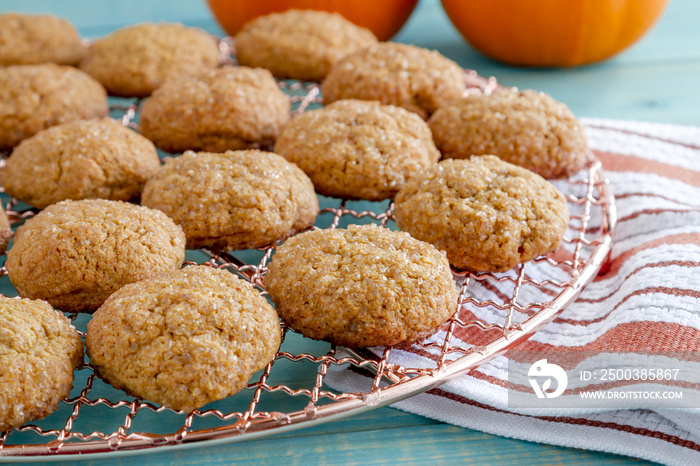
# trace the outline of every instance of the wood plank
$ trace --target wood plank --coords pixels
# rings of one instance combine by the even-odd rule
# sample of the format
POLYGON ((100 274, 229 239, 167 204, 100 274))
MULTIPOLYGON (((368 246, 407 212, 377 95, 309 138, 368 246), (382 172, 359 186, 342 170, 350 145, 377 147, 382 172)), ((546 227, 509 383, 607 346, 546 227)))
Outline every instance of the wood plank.
MULTIPOLYGON (((697 32, 697 20, 700 16, 700 2, 693 0, 672 0, 663 18, 647 36, 633 47, 614 59, 598 65, 562 70, 543 70, 508 67, 489 60, 467 45, 449 21, 437 0, 422 0, 413 16, 396 40, 437 49, 463 66, 476 69, 483 75, 497 77, 503 84, 546 91, 569 105, 577 116, 630 119, 700 125, 700 114, 696 110, 700 101, 700 36, 697 32)), ((185 450, 178 450, 126 458, 116 455, 104 459, 75 462, 80 465, 106 465, 140 461, 150 464, 238 464, 286 462, 290 464, 322 463, 327 464, 453 464, 457 463, 546 464, 580 464, 601 463, 639 465, 649 463, 619 456, 520 441, 453 426, 386 407, 341 420, 295 431, 283 432, 270 438, 185 450)), ((124 25, 149 20, 180 21, 221 35, 221 30, 213 21, 204 0, 185 0, 159 1, 125 0, 110 3, 110 8, 95 8, 93 0, 3 0, 0 11, 19 10, 30 12, 51 12, 70 19, 86 37, 98 37, 124 25)), ((303 384, 314 371, 313 366, 284 374, 283 383, 303 384)), ((319 344, 308 351, 325 351, 323 342, 319 344)), ((292 338, 287 344, 296 350, 299 343, 292 338)))
MULTIPOLYGON (((563 464, 602 464, 648 465, 652 463, 620 456, 533 443, 510 439, 440 423, 415 425, 410 420, 419 417, 387 408, 374 411, 373 417, 382 415, 386 411, 395 411, 391 416, 404 421, 406 425, 393 427, 376 425, 359 430, 346 430, 341 426, 325 425, 259 440, 215 446, 192 451, 184 450, 152 454, 140 459, 150 464, 210 465, 266 463, 295 465, 318 464, 369 465, 392 464, 563 464)), ((114 458, 99 461, 100 466, 123 463, 121 459, 114 458)), ((98 466, 98 460, 75 462, 77 466, 98 466)))
POLYGON ((167 2, 135 0, 122 0, 109 2, 109 7, 105 2, 103 7, 96 7, 96 2, 89 0, 3 0, 0 6, 0 11, 20 11, 33 14, 50 13, 60 16, 68 20, 78 28, 84 35, 83 28, 91 29, 102 28, 107 31, 130 24, 146 21, 211 21, 212 17, 205 0, 171 0, 167 2))

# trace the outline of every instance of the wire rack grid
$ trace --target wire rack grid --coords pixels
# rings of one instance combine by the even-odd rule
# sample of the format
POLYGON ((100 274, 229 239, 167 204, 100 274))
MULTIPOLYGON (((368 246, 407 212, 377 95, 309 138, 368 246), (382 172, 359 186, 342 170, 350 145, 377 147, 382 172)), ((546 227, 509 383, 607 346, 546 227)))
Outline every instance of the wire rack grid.
MULTIPOLYGON (((460 291, 459 310, 435 335, 409 348, 374 348, 348 349, 306 339, 281 323, 283 342, 273 361, 249 381, 244 391, 189 413, 178 412, 129 396, 100 380, 89 360, 76 374, 73 390, 54 415, 0 435, 0 461, 48 459, 53 460, 94 457, 206 445, 252 439, 347 416, 395 402, 441 384, 468 371, 522 343, 571 303, 608 261, 615 220, 614 198, 599 162, 591 155, 586 167, 570 179, 554 182, 567 198, 571 221, 560 249, 502 274, 452 272, 460 291), (364 391, 350 393, 335 391, 327 385, 329 371, 356 370, 371 375, 370 382, 364 391), (407 354, 415 364, 405 365, 407 354)), ((395 229, 391 202, 351 201, 320 197, 322 209, 314 228, 339 228, 355 223, 375 223, 395 229)), ((204 250, 188 252, 187 262, 224 268, 251 282, 265 296, 264 277, 275 246, 259 250, 224 252, 204 250)), ((295 114, 321 105, 320 88, 317 84, 281 81, 280 86, 291 97, 295 114)), ((112 104, 112 115, 136 130, 141 102, 118 100, 112 104)), ((18 226, 37 212, 2 194, 13 228, 18 226)), ((490 92, 498 85, 494 79, 484 79, 472 71, 464 72, 470 92, 490 92)), ((0 268, 0 292, 15 296, 4 267, 0 268)), ((83 336, 89 315, 70 313, 71 320, 83 336)), ((230 54, 229 44, 223 41, 222 52, 230 54)))

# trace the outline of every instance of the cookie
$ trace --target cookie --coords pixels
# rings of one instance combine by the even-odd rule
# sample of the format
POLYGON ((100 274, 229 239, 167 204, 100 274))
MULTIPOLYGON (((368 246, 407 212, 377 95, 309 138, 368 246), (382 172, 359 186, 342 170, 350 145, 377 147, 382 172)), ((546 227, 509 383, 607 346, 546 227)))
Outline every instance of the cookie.
POLYGON ((184 260, 185 238, 181 229, 160 211, 119 201, 96 200, 63 201, 49 206, 18 228, 12 248, 8 251, 5 265, 11 282, 22 297, 46 300, 55 307, 68 312, 91 312, 98 308, 107 297, 124 285, 180 268, 184 260))
POLYGON ((312 230, 290 238, 276 250, 265 276, 265 284, 278 313, 291 328, 307 337, 350 347, 377 346, 405 346, 422 339, 433 333, 456 312, 458 294, 446 256, 429 244, 415 239, 403 232, 394 231, 371 224, 367 225, 352 225, 345 229, 312 230))
POLYGON ((87 326, 86 347, 90 360, 101 376, 114 386, 134 396, 155 402, 170 408, 188 412, 241 391, 254 373, 263 368, 274 358, 281 341, 279 320, 274 310, 249 283, 235 277, 229 272, 204 266, 191 266, 178 271, 125 286, 112 295, 94 314, 87 326))
POLYGON ((506 162, 494 156, 474 156, 469 159, 446 159, 420 176, 410 180, 395 198, 394 218, 398 227, 416 238, 428 242, 445 251, 450 262, 454 267, 473 271, 502 272, 558 248, 568 224, 568 214, 565 197, 550 183, 538 175, 523 168, 506 162))
POLYGON ((310 179, 296 166, 277 154, 256 150, 246 150, 221 153, 196 153, 189 151, 179 157, 172 158, 147 182, 142 195, 142 205, 163 211, 184 229, 187 239, 187 247, 193 249, 205 247, 217 249, 247 249, 267 246, 282 238, 312 225, 319 211, 319 204, 310 179))
POLYGON ((63 65, 77 65, 85 54, 86 50, 76 29, 67 20, 50 15, 33 15, 18 13, 2 13, 0 17, 0 66, 52 63, 63 65))
POLYGON ((75 68, 50 64, 36 65, 12 66, 0 69, 0 115, 0 150, 7 150, 17 145, 23 140, 49 127, 77 120, 108 116, 107 96, 103 87, 88 75, 75 68))
POLYGON ((530 90, 518 91, 506 88, 497 90, 490 95, 476 94, 450 102, 434 113, 428 121, 436 144, 445 158, 467 158, 473 155, 496 155, 506 161, 519 165, 548 179, 566 177, 580 170, 586 162, 588 150, 585 128, 576 118, 565 104, 556 101, 547 94, 530 90))
POLYGON ((119 96, 144 97, 149 95, 169 78, 199 73, 204 69, 217 67, 219 63, 219 50, 215 39, 201 29, 187 27, 178 23, 143 23, 120 29, 105 37, 98 39, 91 44, 85 57, 79 67, 102 83, 110 94, 119 96))
POLYGON ((428 126, 419 116, 400 107, 384 105, 375 102, 356 100, 342 100, 333 103, 321 109, 308 111, 292 119, 277 140, 274 151, 297 165, 311 178, 318 193, 329 196, 377 201, 393 197, 408 179, 435 164, 441 155, 435 146, 428 126))
POLYGON ((139 195, 147 179, 159 169, 160 163, 155 147, 149 140, 111 118, 78 121, 48 128, 25 140, 15 148, 5 166, 0 172, 0 183, 5 189, 6 193, 40 209, 57 202, 69 199, 75 200, 93 198, 120 200, 131 200, 139 195))
POLYGON ((377 100, 385 104, 400 106, 416 113, 425 119, 441 106, 453 99, 461 97, 466 91, 464 72, 457 64, 437 52, 407 44, 384 42, 354 52, 337 61, 332 67, 322 84, 322 96, 326 104, 343 99, 377 100))
POLYGON ((140 118, 141 132, 163 150, 173 153, 188 150, 198 150, 214 152, 252 148, 265 148, 271 146, 285 124, 289 121, 291 105, 289 98, 281 91, 269 71, 256 68, 226 66, 216 70, 190 77, 182 77, 168 81, 144 103, 140 118))
POLYGON ((6 250, 13 235, 10 222, 4 209, 0 209, 0 255, 5 253, 6 250))
POLYGON ((83 345, 78 332, 62 314, 56 311, 47 303, 39 300, 17 299, 0 296, 0 364, 1 370, 0 385, 0 432, 23 426, 34 420, 43 418, 55 411, 60 401, 68 397, 72 388, 74 370, 83 364, 83 345))
POLYGON ((326 75, 331 67, 337 60, 350 53, 377 43, 377 39, 370 30, 356 25, 346 19, 339 14, 322 11, 290 9, 284 12, 260 16, 248 22, 235 36, 236 56, 239 63, 246 66, 268 68, 277 78, 287 78, 308 81, 321 81, 326 75))

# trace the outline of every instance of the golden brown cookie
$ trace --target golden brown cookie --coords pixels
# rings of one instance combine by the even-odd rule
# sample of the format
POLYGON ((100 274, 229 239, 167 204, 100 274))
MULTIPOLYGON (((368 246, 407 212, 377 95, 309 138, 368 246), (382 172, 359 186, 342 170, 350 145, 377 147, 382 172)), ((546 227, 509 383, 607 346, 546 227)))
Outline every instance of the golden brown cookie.
POLYGON ((94 314, 87 326, 86 346, 89 357, 101 376, 114 386, 131 394, 176 410, 191 411, 240 391, 254 373, 263 368, 274 358, 281 339, 279 320, 274 310, 249 283, 235 277, 229 272, 204 266, 191 266, 178 271, 125 286, 110 297, 94 314))
POLYGON ((83 364, 83 344, 77 331, 61 313, 56 311, 47 303, 39 300, 17 299, 0 296, 0 431, 16 428, 34 420, 43 418, 55 411, 60 401, 69 396, 72 387, 74 370, 83 364))
POLYGON ((124 96, 144 97, 149 95, 169 78, 199 73, 203 70, 216 67, 219 63, 219 55, 218 46, 214 38, 202 30, 188 27, 178 23, 142 23, 121 29, 92 43, 80 65, 82 69, 103 84, 110 94, 124 96))
POLYGON ((161 166, 155 147, 149 140, 112 119, 106 118, 73 122, 49 128, 24 141, 14 149, 4 168, 0 172, 0 183, 5 189, 6 193, 40 209, 57 202, 69 199, 75 200, 93 198, 120 200, 131 200, 139 195, 146 181, 161 166))
POLYGON ((95 200, 63 201, 48 207, 19 227, 5 264, 10 280, 20 295, 29 298, 46 300, 55 307, 70 312, 91 312, 98 308, 107 297, 124 285, 180 268, 184 260, 185 238, 182 229, 160 211, 119 201, 95 200))
POLYGON ((196 76, 170 79, 144 103, 140 121, 141 133, 167 152, 183 152, 187 150, 199 150, 217 152, 250 148, 263 148, 271 146, 290 116, 291 101, 280 89, 268 70, 227 66, 196 76))
POLYGON ((400 107, 383 105, 376 102, 356 100, 342 100, 333 103, 321 109, 308 111, 291 120, 275 143, 275 151, 300 167, 312 180, 317 192, 325 195, 346 198, 357 198, 375 201, 393 197, 407 180, 435 164, 441 156, 434 144, 429 127, 419 116, 400 107))
POLYGON ((358 26, 347 20, 339 14, 322 11, 293 9, 283 12, 260 16, 248 22, 235 37, 236 55, 239 63, 246 66, 268 68, 276 77, 312 81, 321 81, 335 62, 349 53, 377 43, 377 39, 370 30, 358 26))
POLYGON ((385 104, 400 106, 416 113, 426 119, 440 106, 453 99, 461 97, 466 89, 463 70, 455 63, 437 52, 407 44, 384 42, 351 53, 335 63, 322 83, 323 100, 326 104, 343 99, 377 100, 385 104))
POLYGON ((50 64, 34 65, 12 66, 0 69, 0 145, 0 150, 12 148, 25 139, 49 127, 77 120, 108 116, 107 96, 103 87, 88 75, 75 68, 50 64))
POLYGON ((420 176, 410 180, 396 196, 394 215, 398 227, 418 239, 429 242, 447 253, 447 258, 454 267, 475 271, 501 272, 554 250, 559 246, 568 224, 568 214, 565 197, 553 185, 538 175, 523 168, 503 161, 496 156, 474 156, 469 159, 446 159, 420 176))
POLYGON ((350 347, 375 346, 404 346, 423 339, 436 331, 457 309, 457 292, 448 261, 444 254, 429 244, 415 239, 403 232, 394 231, 371 224, 367 225, 352 225, 345 229, 312 230, 292 237, 277 249, 265 276, 265 284, 280 316, 291 328, 307 337, 350 347))
POLYGON ((302 230, 312 225, 319 211, 319 205, 311 181, 298 167, 276 154, 255 150, 219 153, 196 153, 189 151, 179 157, 171 158, 147 183, 142 194, 142 205, 161 210, 182 227, 187 237, 187 247, 192 249, 204 247, 231 249, 263 248, 296 231, 302 230))
POLYGON ((467 158, 473 155, 496 155, 506 161, 524 167, 548 179, 566 177, 578 171, 585 164, 588 151, 585 129, 565 104, 556 101, 547 94, 530 90, 519 91, 503 88, 489 95, 477 94, 450 102, 434 113, 429 122, 437 146, 445 158, 467 158))
POLYGON ((0 66, 51 63, 62 65, 77 65, 83 57, 86 50, 77 31, 67 20, 50 15, 33 15, 18 13, 2 13, 0 17, 0 66))
POLYGON ((13 234, 9 220, 6 213, 4 209, 0 208, 0 255, 5 253, 13 234))

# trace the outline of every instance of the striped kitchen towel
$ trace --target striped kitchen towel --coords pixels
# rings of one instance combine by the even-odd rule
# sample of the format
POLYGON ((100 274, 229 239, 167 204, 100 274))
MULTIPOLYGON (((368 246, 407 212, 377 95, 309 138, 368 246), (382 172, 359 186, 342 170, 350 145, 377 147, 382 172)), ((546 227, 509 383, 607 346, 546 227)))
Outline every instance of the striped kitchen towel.
MULTIPOLYGON (((499 435, 539 442, 634 456, 666 464, 700 464, 700 403, 696 401, 700 391, 700 288, 700 128, 638 122, 585 119, 590 146, 602 164, 616 198, 618 222, 616 227, 609 267, 584 289, 578 299, 551 322, 518 348, 440 386, 392 405, 397 408, 450 423, 499 435), (523 354, 552 354, 558 352, 596 354, 617 353, 648 358, 641 365, 629 364, 627 373, 617 373, 617 379, 600 380, 604 367, 589 366, 585 379, 606 393, 610 393, 636 370, 638 375, 671 376, 674 380, 668 386, 681 387, 686 398, 681 406, 619 400, 607 404, 573 403, 573 398, 581 396, 575 384, 583 381, 570 381, 569 388, 558 407, 514 406, 509 394, 528 389, 527 384, 513 385, 512 371, 532 367, 519 360, 523 354), (667 355, 674 355, 686 365, 681 370, 691 369, 689 379, 677 379, 667 355), (661 363, 648 363, 656 357, 661 363)), ((345 367, 328 373, 326 381, 332 388, 349 392, 363 391, 366 376, 345 367)))

